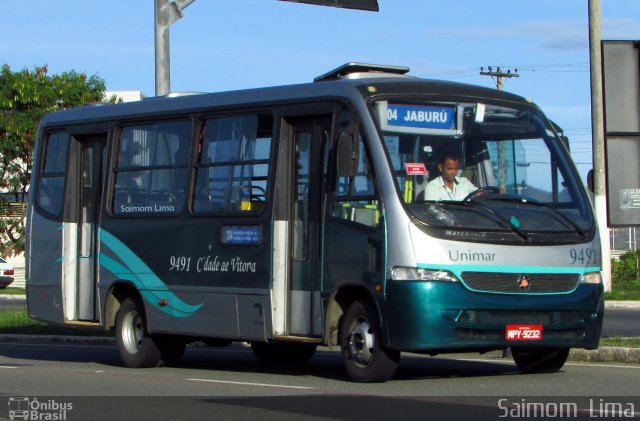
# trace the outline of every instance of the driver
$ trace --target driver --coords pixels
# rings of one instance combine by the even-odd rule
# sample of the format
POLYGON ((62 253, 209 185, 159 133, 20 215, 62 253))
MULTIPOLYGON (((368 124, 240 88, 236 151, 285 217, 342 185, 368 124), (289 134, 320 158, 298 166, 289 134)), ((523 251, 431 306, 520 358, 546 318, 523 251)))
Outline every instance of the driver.
POLYGON ((436 201, 448 200, 459 201, 463 200, 467 196, 478 188, 466 178, 457 176, 459 169, 460 161, 457 155, 452 152, 447 152, 441 156, 438 165, 438 169, 441 175, 428 183, 425 190, 425 200, 436 201))

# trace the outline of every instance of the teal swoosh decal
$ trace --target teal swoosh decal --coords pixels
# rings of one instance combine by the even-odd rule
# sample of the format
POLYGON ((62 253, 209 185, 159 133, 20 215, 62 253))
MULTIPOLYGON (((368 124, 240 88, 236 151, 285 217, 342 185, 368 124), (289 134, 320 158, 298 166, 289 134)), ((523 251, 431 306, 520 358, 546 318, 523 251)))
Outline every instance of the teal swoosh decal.
POLYGON ((155 307, 165 313, 175 317, 189 317, 194 315, 204 304, 192 305, 186 303, 169 290, 166 284, 131 250, 118 239, 107 231, 100 229, 99 235, 101 242, 114 252, 123 264, 100 252, 99 259, 100 265, 119 278, 130 281, 135 285, 145 299, 155 307), (160 299, 166 299, 170 305, 159 306, 160 299))

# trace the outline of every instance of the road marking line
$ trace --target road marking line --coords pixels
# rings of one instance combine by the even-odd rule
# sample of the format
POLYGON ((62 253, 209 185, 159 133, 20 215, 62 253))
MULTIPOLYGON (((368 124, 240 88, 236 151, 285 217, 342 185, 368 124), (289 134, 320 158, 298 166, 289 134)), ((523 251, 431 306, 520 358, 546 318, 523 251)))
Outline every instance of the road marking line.
POLYGON ((20 367, 14 366, 0 366, 0 369, 16 369, 20 367))
POLYGON ((240 385, 249 386, 266 387, 279 388, 292 389, 305 390, 309 390, 314 389, 314 387, 292 386, 272 384, 267 384, 246 382, 228 381, 206 379, 190 378, 186 381, 192 381, 213 383, 220 384, 240 385))

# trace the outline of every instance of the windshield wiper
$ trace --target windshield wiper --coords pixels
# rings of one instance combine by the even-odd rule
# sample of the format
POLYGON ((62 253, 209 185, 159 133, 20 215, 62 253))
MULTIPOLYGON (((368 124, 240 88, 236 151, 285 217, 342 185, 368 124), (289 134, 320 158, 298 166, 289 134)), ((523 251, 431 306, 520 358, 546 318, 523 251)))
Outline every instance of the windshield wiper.
POLYGON ((558 220, 557 215, 561 221, 565 224, 573 228, 577 233, 583 237, 587 235, 578 225, 557 209, 552 206, 548 204, 531 199, 518 198, 514 197, 492 197, 487 199, 487 200, 508 202, 513 203, 528 204, 541 207, 552 210, 555 219, 558 220))
POLYGON ((463 206, 478 206, 487 211, 495 217, 501 222, 505 224, 515 232, 522 238, 526 241, 530 241, 530 236, 524 231, 517 227, 513 224, 507 219, 489 207, 479 201, 466 201, 464 202, 458 202, 463 206))

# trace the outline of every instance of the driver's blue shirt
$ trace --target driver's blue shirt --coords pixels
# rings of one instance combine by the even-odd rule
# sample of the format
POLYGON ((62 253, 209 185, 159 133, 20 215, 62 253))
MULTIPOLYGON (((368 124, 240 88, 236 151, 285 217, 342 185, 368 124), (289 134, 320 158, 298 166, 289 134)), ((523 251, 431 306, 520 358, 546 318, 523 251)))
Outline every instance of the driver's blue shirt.
POLYGON ((447 188, 441 175, 428 183, 425 189, 425 200, 438 201, 449 200, 460 201, 474 191, 478 188, 465 177, 456 177, 453 190, 447 188))

